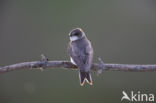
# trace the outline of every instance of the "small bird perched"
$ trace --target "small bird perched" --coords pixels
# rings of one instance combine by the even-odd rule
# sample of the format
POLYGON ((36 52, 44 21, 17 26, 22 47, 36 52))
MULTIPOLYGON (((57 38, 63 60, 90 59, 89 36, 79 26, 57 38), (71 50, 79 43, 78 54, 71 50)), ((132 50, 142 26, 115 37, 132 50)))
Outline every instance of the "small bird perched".
POLYGON ((72 63, 76 65, 79 69, 79 73, 80 85, 83 86, 85 81, 87 81, 87 83, 91 85, 93 84, 90 72, 90 69, 92 65, 93 55, 93 49, 90 42, 87 38, 85 34, 82 30, 83 29, 77 28, 75 29, 74 29, 69 33, 70 41, 69 45, 68 46, 68 52, 72 63))

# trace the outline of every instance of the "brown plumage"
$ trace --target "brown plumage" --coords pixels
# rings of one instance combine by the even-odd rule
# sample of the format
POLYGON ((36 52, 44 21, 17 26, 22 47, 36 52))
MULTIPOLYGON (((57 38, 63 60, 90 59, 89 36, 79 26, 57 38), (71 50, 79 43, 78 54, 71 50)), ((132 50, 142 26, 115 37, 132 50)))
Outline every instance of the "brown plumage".
POLYGON ((82 86, 84 84, 85 80, 91 85, 92 85, 92 80, 90 72, 90 69, 92 64, 93 54, 93 50, 90 42, 87 38, 84 33, 80 28, 75 28, 77 29, 72 30, 69 35, 71 40, 68 46, 68 53, 70 56, 72 63, 78 66, 79 70, 80 85, 82 86))

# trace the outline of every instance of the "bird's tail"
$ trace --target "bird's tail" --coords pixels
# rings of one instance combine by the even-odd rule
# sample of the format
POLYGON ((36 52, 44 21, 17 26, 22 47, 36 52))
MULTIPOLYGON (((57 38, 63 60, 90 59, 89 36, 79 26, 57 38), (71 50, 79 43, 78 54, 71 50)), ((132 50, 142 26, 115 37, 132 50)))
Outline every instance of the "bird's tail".
POLYGON ((79 71, 79 73, 80 85, 83 86, 85 81, 89 84, 92 85, 93 84, 90 72, 79 71))

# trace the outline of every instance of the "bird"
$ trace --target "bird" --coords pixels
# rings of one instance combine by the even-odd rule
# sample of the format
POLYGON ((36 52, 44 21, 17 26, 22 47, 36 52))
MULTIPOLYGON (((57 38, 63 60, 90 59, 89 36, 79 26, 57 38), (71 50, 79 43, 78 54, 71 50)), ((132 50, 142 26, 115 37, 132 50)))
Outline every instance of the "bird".
POLYGON ((90 71, 92 65, 93 57, 93 48, 90 41, 87 38, 84 32, 81 28, 76 28, 72 30, 71 30, 69 34, 70 42, 69 42, 67 50, 70 57, 71 62, 78 67, 79 75, 80 85, 83 86, 85 82, 86 81, 89 85, 93 85, 93 83, 90 71))

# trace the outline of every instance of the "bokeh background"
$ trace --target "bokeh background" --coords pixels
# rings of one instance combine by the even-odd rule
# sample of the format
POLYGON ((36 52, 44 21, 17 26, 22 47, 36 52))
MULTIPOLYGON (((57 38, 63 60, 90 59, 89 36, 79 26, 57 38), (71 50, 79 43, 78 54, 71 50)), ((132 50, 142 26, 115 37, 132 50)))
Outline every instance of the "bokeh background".
MULTIPOLYGON (((105 63, 141 64, 156 64, 156 0, 80 0, 0 0, 0 66, 3 66, 26 61, 33 61, 40 60, 40 55, 43 54, 51 60, 69 60, 66 50, 69 40, 68 33, 74 28, 79 27, 83 29, 88 37, 91 41, 94 48, 94 62, 98 62, 96 58, 101 57, 105 63)), ((86 84, 82 87, 79 85, 78 72, 71 70, 64 70, 60 68, 55 69, 47 69, 42 72, 39 70, 26 70, 14 71, 2 74, 0 74, 0 103, 53 103, 57 102, 68 103, 88 103, 86 102, 95 103, 120 103, 123 89, 128 93, 132 90, 136 92, 139 91, 142 93, 153 93, 156 95, 156 72, 141 72, 143 73, 135 72, 104 72, 99 76, 94 72, 92 72, 92 76, 94 83, 93 87, 86 84)))

